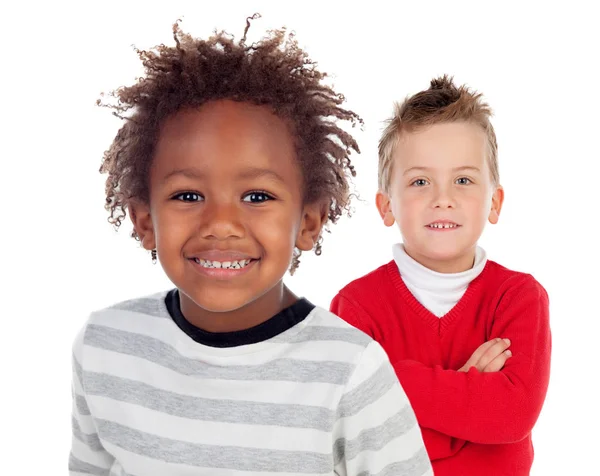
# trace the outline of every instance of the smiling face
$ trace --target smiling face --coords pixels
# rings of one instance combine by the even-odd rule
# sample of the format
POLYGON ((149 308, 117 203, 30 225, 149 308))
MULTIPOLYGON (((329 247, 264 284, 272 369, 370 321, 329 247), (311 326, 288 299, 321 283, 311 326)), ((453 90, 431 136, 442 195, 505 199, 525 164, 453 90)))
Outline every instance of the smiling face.
POLYGON ((458 122, 437 124, 409 133, 403 133, 393 152, 393 165, 388 192, 380 191, 377 195, 377 205, 384 222, 388 226, 398 223, 406 252, 415 260, 434 271, 449 273, 465 271, 473 266, 476 246, 487 221, 496 224, 502 206, 503 190, 492 183, 487 157, 487 137, 480 127, 472 123, 458 122))
POLYGON ((146 249, 156 248, 159 260, 167 275, 180 291, 181 307, 186 318, 205 330, 220 331, 245 329, 262 322, 293 302, 293 296, 283 286, 282 279, 290 264, 295 246, 304 251, 311 250, 320 232, 324 217, 318 205, 304 205, 302 175, 296 156, 294 138, 287 124, 266 107, 224 100, 204 104, 200 109, 181 111, 166 120, 161 129, 150 172, 150 204, 132 203, 131 214, 136 231, 146 249))

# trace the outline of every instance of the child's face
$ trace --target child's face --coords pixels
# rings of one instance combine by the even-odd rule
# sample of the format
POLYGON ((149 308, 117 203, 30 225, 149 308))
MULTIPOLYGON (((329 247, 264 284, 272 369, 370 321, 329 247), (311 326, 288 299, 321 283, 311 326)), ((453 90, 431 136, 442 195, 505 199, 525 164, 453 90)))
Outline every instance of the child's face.
POLYGON ((497 223, 503 199, 503 188, 493 186, 488 163, 486 135, 480 127, 474 124, 461 122, 438 124, 410 133, 404 133, 394 151, 393 162, 389 193, 377 193, 377 205, 387 227, 398 223, 407 253, 417 261, 435 271, 448 273, 464 271, 472 267, 476 244, 483 231, 486 221, 497 223))
POLYGON ((168 277, 181 291, 182 306, 189 313, 238 311, 260 299, 264 312, 278 312, 278 302, 283 294, 281 281, 291 262, 294 246, 310 251, 322 227, 322 215, 318 208, 303 206, 301 170, 297 161, 294 139, 287 125, 264 106, 222 100, 209 103, 196 110, 181 111, 165 121, 161 130, 150 172, 150 203, 132 206, 132 219, 145 249, 156 248, 159 260, 168 277))

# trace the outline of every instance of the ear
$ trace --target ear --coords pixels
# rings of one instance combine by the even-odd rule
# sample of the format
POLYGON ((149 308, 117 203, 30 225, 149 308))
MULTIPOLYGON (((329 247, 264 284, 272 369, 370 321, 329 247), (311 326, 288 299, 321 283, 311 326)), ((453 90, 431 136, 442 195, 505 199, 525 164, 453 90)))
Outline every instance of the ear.
POLYGON ((492 202, 491 209, 489 214, 488 219, 491 224, 495 224, 499 221, 499 217, 504 199, 504 191, 502 186, 498 185, 495 192, 492 196, 492 202))
POLYGON ((148 250, 152 250, 156 248, 156 242, 153 224, 149 205, 137 200, 131 200, 128 204, 130 218, 133 224, 135 232, 136 232, 144 249, 148 250))
POLYGON ((386 192, 378 191, 376 195, 376 205, 380 215, 383 220, 385 226, 391 227, 395 223, 395 219, 392 212, 391 201, 389 196, 386 192))
POLYGON ((310 204, 304 206, 302 221, 296 239, 295 247, 302 251, 308 251, 312 250, 320 235, 322 229, 328 217, 328 211, 327 207, 321 204, 310 204))

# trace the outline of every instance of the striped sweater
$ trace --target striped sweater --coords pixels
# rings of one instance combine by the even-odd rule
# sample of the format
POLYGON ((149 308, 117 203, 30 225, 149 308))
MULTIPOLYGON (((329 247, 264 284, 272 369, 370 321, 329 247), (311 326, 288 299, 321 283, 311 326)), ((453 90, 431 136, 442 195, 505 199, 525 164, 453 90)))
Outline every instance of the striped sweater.
POLYGON ((209 334, 182 321, 174 291, 127 301, 92 314, 77 337, 73 347, 73 434, 69 465, 70 475, 140 476, 246 476, 339 475, 420 476, 433 474, 414 413, 381 345, 329 312, 302 299, 255 329, 235 333, 237 345, 229 345, 218 338, 211 343, 209 334))

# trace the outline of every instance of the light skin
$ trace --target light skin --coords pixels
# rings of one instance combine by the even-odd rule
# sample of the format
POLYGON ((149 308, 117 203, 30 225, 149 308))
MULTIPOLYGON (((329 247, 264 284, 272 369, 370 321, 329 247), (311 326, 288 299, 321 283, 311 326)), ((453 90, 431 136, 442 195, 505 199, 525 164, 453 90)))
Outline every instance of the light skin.
MULTIPOLYGON (((454 122, 437 124, 402 133, 393 153, 390 180, 387 189, 378 191, 376 198, 376 205, 385 225, 389 227, 397 224, 403 239, 404 248, 407 254, 424 266, 439 273, 461 273, 473 267, 477 243, 487 222, 494 224, 498 222, 504 198, 504 189, 492 181, 487 152, 487 139, 484 131, 479 125, 468 122, 454 122)), ((496 371, 501 369, 510 353, 504 340, 485 343, 476 351, 461 370, 466 371, 473 366, 482 371, 496 371)))
POLYGON ((496 372, 502 369, 507 360, 513 355, 508 348, 511 340, 507 339, 496 338, 486 342, 476 349, 476 350, 464 365, 457 371, 464 372, 468 372, 473 366, 480 372, 496 372))
POLYGON ((426 267, 441 273, 457 273, 470 269, 473 265, 477 243, 487 221, 493 224, 498 222, 504 196, 502 187, 492 183, 487 156, 487 146, 485 132, 476 124, 461 122, 437 124, 409 133, 403 133, 393 152, 393 163, 388 190, 378 192, 376 198, 377 207, 386 226, 398 224, 407 254, 426 267), (455 228, 443 230, 428 225, 444 222, 454 224, 455 228))
POLYGON ((225 332, 247 329, 260 324, 295 302, 297 298, 283 283, 282 279, 289 268, 295 247, 303 251, 311 250, 318 238, 326 218, 322 204, 304 204, 302 176, 290 127, 267 107, 225 100, 206 103, 199 109, 180 111, 166 120, 161 128, 150 171, 150 203, 134 200, 130 204, 130 215, 143 247, 148 250, 156 249, 159 260, 166 274, 179 290, 182 313, 193 325, 210 332, 225 332))

